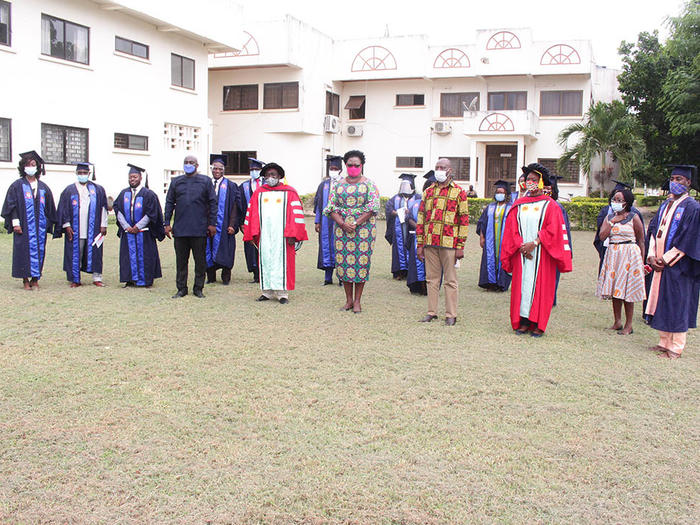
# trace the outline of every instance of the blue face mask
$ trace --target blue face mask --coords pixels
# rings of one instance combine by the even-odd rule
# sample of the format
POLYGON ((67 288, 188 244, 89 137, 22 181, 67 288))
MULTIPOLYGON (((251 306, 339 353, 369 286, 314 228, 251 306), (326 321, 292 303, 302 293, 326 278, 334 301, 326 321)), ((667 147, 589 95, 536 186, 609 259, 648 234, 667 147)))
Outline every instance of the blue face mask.
POLYGON ((670 182, 669 186, 669 190, 671 194, 677 195, 681 195, 687 192, 688 188, 683 184, 679 182, 670 182))
POLYGON ((195 172, 196 168, 196 166, 192 164, 185 164, 184 166, 184 170, 186 174, 191 174, 195 172))
POLYGON ((250 173, 251 178, 254 179, 258 179, 260 176, 260 170, 251 170, 250 173))
POLYGON ((501 202, 505 201, 505 199, 506 195, 502 193, 498 193, 496 194, 495 195, 495 199, 497 202, 501 202))
POLYGON ((620 202, 613 202, 615 201, 611 202, 610 206, 613 212, 618 213, 622 212, 625 206, 625 204, 620 202))
POLYGON ((79 183, 84 184, 88 182, 89 178, 89 174, 82 175, 80 174, 76 176, 79 183))

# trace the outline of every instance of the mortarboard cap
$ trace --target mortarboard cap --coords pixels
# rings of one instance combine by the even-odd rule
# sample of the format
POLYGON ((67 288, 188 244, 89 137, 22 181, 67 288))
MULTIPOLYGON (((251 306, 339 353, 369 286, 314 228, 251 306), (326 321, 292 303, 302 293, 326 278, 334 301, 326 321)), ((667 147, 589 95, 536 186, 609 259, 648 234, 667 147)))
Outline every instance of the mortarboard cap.
POLYGON ((211 165, 215 162, 221 163, 224 166, 228 165, 227 164, 227 155, 221 154, 210 154, 210 165, 211 165))
POLYGON ((697 191, 700 191, 700 182, 698 179, 698 173, 697 166, 693 165, 668 165, 671 169, 671 175, 680 175, 686 178, 691 182, 690 186, 697 191))
POLYGON ((265 165, 265 163, 257 159, 250 157, 248 159, 249 163, 249 167, 252 171, 254 169, 261 170, 265 165))
POLYGON ((37 163, 37 165, 42 164, 44 164, 44 161, 36 151, 32 150, 31 151, 20 153, 20 158, 23 160, 29 160, 34 159, 37 163))
POLYGON ((424 174, 423 178, 434 181, 435 179, 435 177, 434 170, 431 170, 424 174))
POLYGON ((510 190, 510 183, 506 181, 502 180, 498 180, 493 183, 494 189, 501 187, 508 191, 510 190))
POLYGON ((76 163, 76 172, 81 171, 86 171, 90 172, 90 168, 92 165, 92 181, 96 180, 96 178, 94 164, 87 161, 83 162, 80 162, 76 163))
POLYGON ((612 179, 610 180, 615 183, 615 188, 614 186, 613 191, 621 191, 626 189, 631 190, 633 189, 632 186, 627 183, 620 181, 612 179))
POLYGON ((413 190, 415 190, 415 181, 416 175, 414 174, 403 173, 398 176, 400 180, 408 182, 413 190))
POLYGON ((340 156, 331 155, 327 155, 326 160, 329 169, 333 168, 338 170, 342 170, 342 157, 340 156))
POLYGON ((145 171, 145 169, 129 163, 126 165, 130 168, 129 173, 129 174, 134 173, 141 173, 145 171))

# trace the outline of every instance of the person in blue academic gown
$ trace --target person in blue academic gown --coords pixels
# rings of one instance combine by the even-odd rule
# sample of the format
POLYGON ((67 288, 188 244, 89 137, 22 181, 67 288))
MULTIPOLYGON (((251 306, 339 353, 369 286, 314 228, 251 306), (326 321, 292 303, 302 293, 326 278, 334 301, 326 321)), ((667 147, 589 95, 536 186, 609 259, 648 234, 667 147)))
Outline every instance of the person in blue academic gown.
POLYGON ((418 218, 418 213, 423 195, 417 194, 415 199, 413 199, 407 213, 408 233, 406 240, 406 247, 409 256, 408 265, 408 271, 406 279, 406 283, 411 293, 418 295, 427 295, 427 286, 425 268, 425 262, 417 257, 417 245, 416 230, 418 218))
MULTIPOLYGON (((593 244, 599 254, 599 266, 598 275, 601 269, 607 248, 608 240, 604 241, 600 241, 599 238, 600 229, 603 222, 607 217, 610 211, 610 206, 608 205, 602 207, 597 217, 597 229, 594 238, 593 244)), ((632 186, 626 183, 615 180, 611 180, 616 184, 608 199, 610 201, 616 192, 626 189, 633 190, 632 186)), ((642 221, 642 226, 644 230, 644 222, 642 214, 640 210, 633 206, 631 209, 631 214, 637 214, 642 221)))
POLYGON ((477 223, 476 233, 480 236, 480 243, 482 250, 481 264, 478 285, 486 290, 502 292, 508 290, 511 282, 511 276, 502 269, 500 259, 501 244, 503 239, 503 232, 506 218, 511 207, 509 185, 507 181, 499 180, 494 183, 494 201, 485 207, 477 223))
POLYGON ((90 181, 90 162, 78 163, 76 169, 77 182, 67 186, 61 194, 57 210, 58 227, 54 230, 54 238, 59 238, 65 233, 63 269, 72 288, 81 286, 81 272, 92 273, 94 286, 105 287, 102 279, 103 257, 103 243, 107 230, 107 200, 104 188, 94 183, 95 177, 94 168, 92 174, 92 181, 90 181))
MULTIPOLYGON (((243 229, 245 217, 247 212, 251 197, 256 190, 263 184, 260 178, 261 169, 265 166, 265 163, 257 159, 249 158, 250 179, 242 183, 239 189, 239 228, 243 229)), ((244 252, 248 271, 254 275, 251 283, 259 283, 259 270, 258 251, 254 243, 245 240, 244 245, 244 252)))
POLYGON ((422 188, 422 192, 426 192, 425 191, 432 183, 436 182, 436 180, 434 170, 431 170, 422 176, 425 180, 424 184, 422 188))
POLYGON ((315 230, 318 235, 318 251, 317 268, 325 271, 324 280, 324 285, 328 285, 332 284, 333 271, 335 267, 335 234, 334 236, 335 222, 331 219, 322 213, 327 206, 334 184, 339 180, 342 169, 342 157, 330 155, 326 157, 328 176, 319 184, 314 198, 315 230))
POLYGON ((12 277, 23 279, 24 290, 38 289, 38 282, 41 277, 43 270, 47 234, 52 233, 56 222, 56 212, 53 196, 48 186, 38 178, 45 173, 43 159, 34 151, 20 154, 19 170, 20 178, 14 181, 8 189, 1 213, 7 232, 13 234, 13 250, 12 277))
POLYGON ((150 288, 156 278, 162 277, 157 241, 162 241, 165 236, 163 224, 163 215, 160 203, 156 194, 148 188, 148 174, 142 186, 144 169, 129 163, 129 187, 122 190, 114 202, 113 208, 117 218, 118 229, 117 234, 120 239, 119 259, 120 275, 120 282, 125 283, 124 287, 132 286, 150 288))
POLYGON ((417 197, 415 193, 415 179, 416 175, 403 173, 399 176, 400 182, 399 192, 388 200, 385 206, 385 211, 387 228, 385 238, 392 247, 392 256, 391 271, 395 280, 402 280, 406 278, 408 271, 408 253, 406 249, 406 241, 408 233, 407 211, 417 197))
POLYGON ((645 313, 651 327, 659 331, 660 342, 650 349, 661 351, 660 356, 672 359, 680 357, 685 347, 688 329, 697 327, 698 295, 700 288, 700 204, 688 194, 691 188, 698 190, 697 167, 689 165, 675 165, 672 170, 669 185, 670 198, 663 203, 649 225, 650 241, 647 251, 646 262, 653 270, 652 282, 649 291, 645 313))
POLYGON ((229 285, 231 278, 231 270, 234 264, 236 245, 235 235, 238 231, 239 225, 239 207, 240 201, 238 185, 224 177, 226 162, 226 156, 213 154, 209 156, 217 202, 216 232, 214 236, 207 238, 206 252, 207 262, 207 283, 216 282, 216 270, 221 268, 221 277, 223 285, 229 285))
MULTIPOLYGON (((556 175, 552 175, 550 178, 550 186, 545 186, 544 191, 548 195, 555 201, 561 210, 564 222, 566 226, 566 236, 571 254, 573 260, 573 243, 571 234, 570 221, 567 211, 562 204, 558 201, 559 193, 558 182, 564 177, 556 175)), ((561 273, 557 267, 555 291, 553 306, 557 306, 557 296, 558 286, 560 281, 561 273)))

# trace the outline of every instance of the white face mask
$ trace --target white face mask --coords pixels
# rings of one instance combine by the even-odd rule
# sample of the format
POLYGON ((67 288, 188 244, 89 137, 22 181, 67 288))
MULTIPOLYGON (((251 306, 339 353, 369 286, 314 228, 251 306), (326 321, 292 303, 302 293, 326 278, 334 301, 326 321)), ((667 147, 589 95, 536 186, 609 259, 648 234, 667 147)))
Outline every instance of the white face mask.
POLYGON ((337 180, 341 178, 341 171, 334 170, 330 170, 329 173, 330 178, 334 180, 337 180))
POLYGON ((447 179, 447 171, 443 170, 435 170, 435 176, 436 180, 438 183, 442 183, 446 181, 447 179))
POLYGON ((35 166, 26 166, 24 169, 25 174, 26 174, 30 176, 35 176, 37 172, 37 167, 35 166))
POLYGON ((611 208, 613 212, 618 213, 624 210, 624 203, 616 202, 611 202, 611 208))

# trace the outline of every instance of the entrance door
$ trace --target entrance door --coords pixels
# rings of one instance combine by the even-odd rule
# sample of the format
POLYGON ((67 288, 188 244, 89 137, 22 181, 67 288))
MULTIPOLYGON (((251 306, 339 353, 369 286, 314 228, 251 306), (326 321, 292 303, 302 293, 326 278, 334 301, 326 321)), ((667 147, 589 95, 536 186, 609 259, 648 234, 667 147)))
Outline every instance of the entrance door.
POLYGON ((485 195, 482 197, 489 198, 493 193, 493 184, 499 180, 504 180, 510 183, 512 191, 518 175, 517 160, 517 145, 486 145, 486 166, 485 195))

